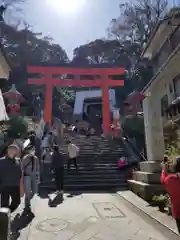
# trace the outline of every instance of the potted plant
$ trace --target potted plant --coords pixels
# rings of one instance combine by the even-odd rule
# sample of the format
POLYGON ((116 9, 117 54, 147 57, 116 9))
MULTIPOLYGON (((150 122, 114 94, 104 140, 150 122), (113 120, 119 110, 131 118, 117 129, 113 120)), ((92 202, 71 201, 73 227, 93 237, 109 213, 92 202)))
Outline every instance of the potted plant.
POLYGON ((167 201, 167 197, 165 195, 161 195, 159 196, 153 196, 153 199, 152 199, 156 206, 158 206, 160 211, 163 212, 165 211, 165 209, 167 201))
POLYGON ((163 212, 165 211, 166 203, 167 199, 166 196, 162 195, 160 195, 158 199, 158 206, 160 211, 163 212))

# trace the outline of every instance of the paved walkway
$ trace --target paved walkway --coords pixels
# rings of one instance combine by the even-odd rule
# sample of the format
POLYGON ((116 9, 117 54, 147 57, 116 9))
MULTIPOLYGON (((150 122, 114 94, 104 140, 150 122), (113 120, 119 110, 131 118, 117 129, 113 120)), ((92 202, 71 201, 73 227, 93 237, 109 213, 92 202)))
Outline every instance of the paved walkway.
POLYGON ((144 220, 128 207, 118 195, 114 194, 108 194, 84 194, 71 197, 65 196, 64 202, 56 208, 52 208, 48 207, 48 200, 40 198, 36 199, 35 206, 35 214, 36 216, 29 226, 22 230, 21 235, 18 239, 23 240, 32 240, 36 239, 41 240, 57 240, 61 239, 66 240, 118 240, 169 240, 169 238, 163 235, 163 231, 150 224, 144 220))

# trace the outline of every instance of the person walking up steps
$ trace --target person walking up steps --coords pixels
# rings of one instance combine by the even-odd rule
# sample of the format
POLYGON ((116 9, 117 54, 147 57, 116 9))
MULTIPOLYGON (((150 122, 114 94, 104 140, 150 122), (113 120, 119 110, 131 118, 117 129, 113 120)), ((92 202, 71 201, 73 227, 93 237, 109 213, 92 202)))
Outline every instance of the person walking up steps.
POLYGON ((73 163, 73 164, 76 169, 77 172, 78 170, 77 160, 79 153, 79 147, 69 141, 68 144, 68 156, 69 154, 68 163, 68 169, 69 171, 72 163, 73 163))

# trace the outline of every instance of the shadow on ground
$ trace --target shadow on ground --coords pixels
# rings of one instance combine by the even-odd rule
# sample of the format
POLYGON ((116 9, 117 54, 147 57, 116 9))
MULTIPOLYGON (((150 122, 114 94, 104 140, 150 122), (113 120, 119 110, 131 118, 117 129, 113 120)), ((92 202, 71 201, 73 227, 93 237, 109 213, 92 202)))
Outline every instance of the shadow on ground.
POLYGON ((19 238, 20 234, 20 231, 25 228, 31 223, 34 218, 35 217, 33 213, 30 212, 29 214, 24 214, 24 212, 20 215, 21 214, 17 214, 11 223, 11 240, 15 240, 19 238))

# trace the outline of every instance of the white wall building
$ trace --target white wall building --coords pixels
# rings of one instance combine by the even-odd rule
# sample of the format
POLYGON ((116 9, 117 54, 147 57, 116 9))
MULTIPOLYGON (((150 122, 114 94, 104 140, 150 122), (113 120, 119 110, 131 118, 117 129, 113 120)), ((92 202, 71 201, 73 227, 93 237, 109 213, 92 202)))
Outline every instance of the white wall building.
MULTIPOLYGON (((92 99, 92 100, 97 98, 101 98, 102 96, 102 90, 87 90, 85 91, 77 91, 76 93, 74 109, 74 113, 73 113, 76 119, 82 119, 83 114, 85 110, 84 107, 84 101, 87 99, 92 99)), ((110 89, 109 91, 110 105, 110 109, 112 113, 115 108, 116 102, 115 94, 115 90, 114 89, 110 89)), ((88 103, 91 104, 89 105, 96 104, 96 100, 94 103, 88 103)))
MULTIPOLYGON (((10 70, 9 64, 8 64, 3 51, 3 49, 0 45, 0 81, 4 81, 4 79, 8 79, 9 78, 9 74, 10 70)), ((0 88, 0 121, 7 120, 8 118, 5 107, 4 101, 1 90, 0 88)))
POLYGON ((164 129, 168 124, 170 120, 177 118, 177 114, 173 115, 169 118, 169 115, 167 114, 167 110, 169 106, 173 105, 172 102, 177 100, 177 97, 180 96, 180 69, 179 65, 180 61, 180 15, 178 12, 172 19, 171 21, 167 20, 163 20, 158 24, 153 32, 151 37, 144 51, 143 56, 151 60, 153 65, 154 75, 150 82, 144 89, 143 93, 147 96, 143 102, 143 106, 145 127, 146 142, 147 150, 147 154, 148 160, 155 161, 162 160, 165 152, 164 137, 164 129))

